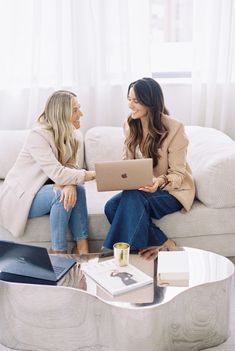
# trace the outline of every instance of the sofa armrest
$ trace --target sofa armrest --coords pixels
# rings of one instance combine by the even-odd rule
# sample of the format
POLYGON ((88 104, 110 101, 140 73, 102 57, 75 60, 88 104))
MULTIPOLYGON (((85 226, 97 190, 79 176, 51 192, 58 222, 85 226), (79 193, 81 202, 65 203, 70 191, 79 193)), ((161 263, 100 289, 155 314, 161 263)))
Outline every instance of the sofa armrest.
POLYGON ((235 168, 235 142, 230 137, 218 130, 211 128, 196 126, 186 126, 186 133, 189 139, 188 156, 188 161, 191 167, 196 186, 196 195, 199 200, 207 206, 213 208, 235 207, 235 184, 234 180, 235 168))
POLYGON ((29 132, 29 130, 0 130, 0 138, 1 142, 0 155, 0 179, 4 179, 10 169, 14 164, 21 149, 29 132))

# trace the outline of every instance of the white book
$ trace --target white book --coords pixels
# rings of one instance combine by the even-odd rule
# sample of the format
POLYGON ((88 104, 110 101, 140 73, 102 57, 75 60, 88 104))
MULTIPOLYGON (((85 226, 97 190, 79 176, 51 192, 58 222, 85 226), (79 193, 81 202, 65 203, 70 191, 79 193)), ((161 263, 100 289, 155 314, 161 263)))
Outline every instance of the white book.
POLYGON ((102 262, 93 262, 83 263, 81 269, 86 274, 91 278, 103 288, 114 296, 122 294, 127 292, 144 286, 153 283, 153 278, 143 272, 134 266, 130 264, 128 266, 120 267, 116 265, 114 259, 110 259, 102 262))
POLYGON ((158 253, 157 276, 157 286, 189 286, 189 264, 188 253, 185 251, 161 251, 158 253))

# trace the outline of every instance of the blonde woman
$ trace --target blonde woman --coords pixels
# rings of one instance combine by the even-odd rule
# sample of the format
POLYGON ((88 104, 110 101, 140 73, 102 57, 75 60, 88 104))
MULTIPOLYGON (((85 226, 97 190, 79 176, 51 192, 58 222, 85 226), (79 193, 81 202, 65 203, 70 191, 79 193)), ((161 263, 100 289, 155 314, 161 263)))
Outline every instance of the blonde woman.
POLYGON ((79 103, 75 94, 68 91, 56 91, 47 101, 44 112, 39 116, 36 126, 30 131, 25 144, 18 157, 14 166, 9 172, 1 189, 0 196, 0 224, 7 229, 16 237, 23 235, 28 218, 36 217, 50 214, 51 240, 52 244, 49 253, 67 253, 66 233, 69 226, 75 243, 72 253, 88 253, 88 246, 87 209, 85 191, 82 182, 95 179, 95 172, 77 168, 77 153, 79 146, 78 142, 74 135, 74 131, 80 127, 80 118, 82 114, 79 103))

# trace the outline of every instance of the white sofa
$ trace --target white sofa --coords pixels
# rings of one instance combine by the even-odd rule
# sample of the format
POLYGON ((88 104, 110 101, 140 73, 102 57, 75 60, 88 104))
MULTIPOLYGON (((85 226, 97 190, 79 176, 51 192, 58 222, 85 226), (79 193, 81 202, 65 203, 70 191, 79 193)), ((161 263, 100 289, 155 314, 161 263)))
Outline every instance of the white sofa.
MULTIPOLYGON (((235 142, 221 132, 211 128, 192 126, 186 126, 186 132, 190 141, 188 152, 188 160, 194 175, 197 191, 197 197, 190 212, 186 213, 178 212, 166 216, 160 220, 154 220, 159 227, 171 238, 176 239, 176 244, 209 250, 228 256, 235 256, 235 142)), ((95 127, 87 131, 84 137, 78 133, 82 147, 80 151, 80 165, 84 165, 89 169, 93 169, 96 161, 121 159, 123 134, 121 127, 95 127)), ((86 188, 89 218, 89 241, 90 251, 94 252, 99 250, 109 228, 109 224, 103 212, 105 202, 117 192, 97 192, 95 181, 86 183, 86 188)), ((24 236, 16 239, 4 228, 0 227, 0 240, 11 240, 50 248, 50 233, 48 216, 29 219, 24 236)), ((14 162, 24 141, 28 131, 2 131, 0 133, 0 186, 9 169, 14 162)), ((69 231, 68 237, 69 249, 73 245, 69 231)))

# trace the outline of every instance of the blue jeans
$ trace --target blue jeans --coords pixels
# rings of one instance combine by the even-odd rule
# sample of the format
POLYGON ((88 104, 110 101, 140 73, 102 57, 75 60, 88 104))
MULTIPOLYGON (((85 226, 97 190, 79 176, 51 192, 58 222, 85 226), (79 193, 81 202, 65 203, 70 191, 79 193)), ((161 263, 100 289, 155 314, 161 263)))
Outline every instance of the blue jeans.
POLYGON ((165 191, 158 189, 155 193, 149 193, 138 190, 132 190, 124 191, 116 195, 107 202, 105 206, 105 213, 111 225, 103 245, 104 247, 112 249, 115 242, 124 242, 129 243, 131 250, 137 250, 144 247, 150 246, 161 245, 167 240, 167 236, 156 226, 152 222, 151 218, 159 219, 168 214, 172 213, 181 209, 182 205, 177 199, 165 191))
POLYGON ((65 210, 63 202, 60 202, 61 191, 55 189, 53 184, 44 185, 37 193, 32 203, 28 218, 39 217, 50 213, 51 242, 52 242, 52 250, 67 250, 67 245, 66 234, 69 226, 74 240, 76 241, 86 239, 88 235, 88 218, 86 200, 85 190, 83 186, 77 184, 77 201, 74 207, 70 211, 65 210))

